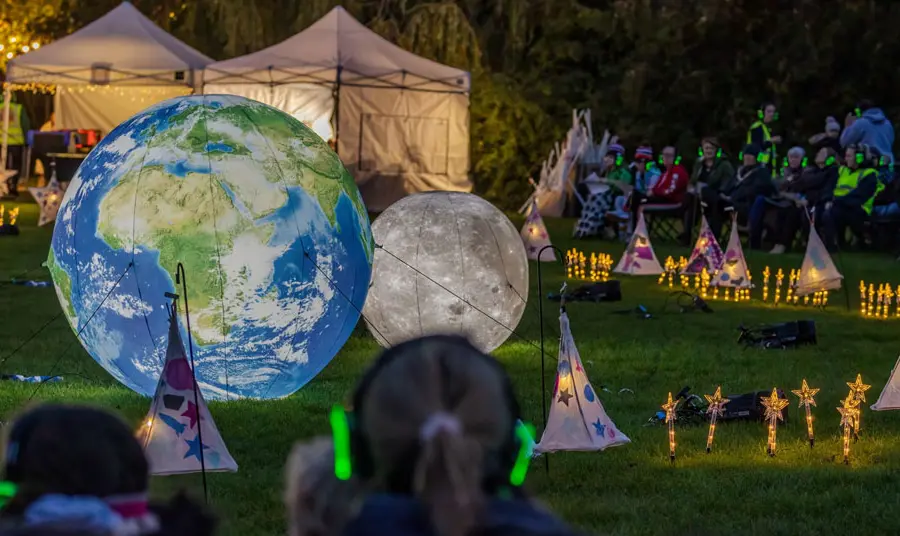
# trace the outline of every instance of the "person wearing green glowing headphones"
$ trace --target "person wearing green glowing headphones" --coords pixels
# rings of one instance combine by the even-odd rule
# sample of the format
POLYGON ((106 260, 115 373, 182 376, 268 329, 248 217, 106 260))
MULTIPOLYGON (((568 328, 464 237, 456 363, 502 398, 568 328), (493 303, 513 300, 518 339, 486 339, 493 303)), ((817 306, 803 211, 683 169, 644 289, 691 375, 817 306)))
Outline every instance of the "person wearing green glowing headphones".
POLYGON ((877 150, 864 144, 847 146, 845 157, 845 166, 840 167, 836 185, 829 199, 825 200, 824 222, 825 232, 825 244, 832 251, 836 246, 844 250, 846 229, 850 227, 852 231, 861 242, 864 238, 864 224, 870 218, 876 196, 884 189, 884 185, 879 181, 876 167, 880 157, 877 150))
POLYGON ((488 533, 493 536, 544 535, 567 536, 573 534, 564 524, 528 498, 521 488, 534 445, 531 433, 519 420, 519 409, 509 377, 498 362, 461 337, 440 335, 412 340, 385 350, 361 379, 353 395, 352 413, 336 405, 330 416, 334 440, 335 478, 348 482, 355 480, 369 492, 359 508, 339 533, 345 536, 391 535, 406 536, 462 536, 488 533))
POLYGON ((679 236, 679 241, 685 246, 690 245, 691 233, 697 220, 699 220, 701 202, 709 206, 717 204, 720 189, 731 180, 735 173, 735 169, 725 154, 717 138, 713 137, 704 137, 702 141, 694 166, 687 192, 684 197, 683 206, 683 226, 684 230, 679 236))
POLYGON ((789 250, 799 229, 807 222, 806 211, 818 207, 818 211, 824 211, 823 199, 830 197, 837 181, 839 166, 837 160, 837 153, 831 148, 826 146, 819 149, 814 159, 814 165, 806 167, 798 178, 784 184, 780 198, 790 201, 790 205, 775 207, 775 221, 772 254, 782 254, 789 250))
POLYGON ((757 111, 757 118, 749 127, 746 138, 746 144, 755 144, 762 149, 758 158, 760 164, 769 169, 773 178, 777 176, 778 160, 777 145, 782 143, 781 136, 772 134, 772 126, 778 119, 778 112, 775 104, 771 102, 765 102, 757 111))
POLYGON ((881 108, 876 107, 872 101, 864 99, 857 103, 856 107, 845 117, 845 127, 840 137, 840 144, 845 148, 851 145, 866 145, 875 149, 883 156, 893 162, 894 127, 881 108))

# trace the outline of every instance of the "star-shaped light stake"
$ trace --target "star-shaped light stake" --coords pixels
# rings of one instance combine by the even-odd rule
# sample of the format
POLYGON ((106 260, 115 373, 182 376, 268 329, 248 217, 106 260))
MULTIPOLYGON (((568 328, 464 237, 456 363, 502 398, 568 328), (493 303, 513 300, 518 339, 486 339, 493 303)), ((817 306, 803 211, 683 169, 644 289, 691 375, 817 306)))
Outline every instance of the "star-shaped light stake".
POLYGON ((811 413, 810 406, 816 406, 814 396, 821 390, 817 388, 810 388, 807 383, 805 377, 802 381, 801 389, 791 391, 800 398, 798 407, 805 407, 808 437, 809 442, 811 449, 814 445, 814 438, 813 423, 811 413))
POLYGON ((38 225, 42 226, 50 222, 55 221, 61 202, 63 198, 64 192, 55 176, 53 176, 47 186, 43 188, 30 187, 29 191, 35 199, 39 205, 41 210, 38 225))
POLYGON ((674 425, 676 418, 675 411, 678 403, 678 399, 673 401, 671 393, 669 391, 667 403, 661 406, 665 413, 665 419, 668 428, 669 446, 669 453, 670 461, 674 462, 675 458, 675 432, 674 425))
MULTIPOLYGON (((871 388, 871 385, 867 385, 862 382, 861 374, 858 374, 855 382, 847 382, 847 384, 850 389, 850 393, 848 394, 848 398, 852 398, 856 403, 866 402, 865 392, 871 388)), ((858 440, 861 422, 861 407, 857 412, 853 426, 854 436, 858 440)))
POLYGON ((730 400, 721 396, 721 388, 719 385, 714 394, 712 395, 703 394, 709 405, 706 412, 710 417, 710 421, 706 449, 707 454, 710 453, 714 437, 717 418, 724 414, 724 407, 730 400))
POLYGON ((761 402, 766 409, 765 418, 768 422, 768 441, 767 450, 769 455, 774 457, 776 452, 776 445, 777 423, 778 419, 783 421, 782 411, 789 403, 786 399, 778 398, 777 388, 773 388, 772 392, 770 397, 761 397, 761 402))
POLYGON ((843 455, 844 463, 849 465, 850 441, 850 434, 856 425, 859 418, 860 411, 859 406, 861 404, 850 395, 843 402, 841 407, 836 408, 841 415, 840 425, 842 428, 843 450, 843 455))

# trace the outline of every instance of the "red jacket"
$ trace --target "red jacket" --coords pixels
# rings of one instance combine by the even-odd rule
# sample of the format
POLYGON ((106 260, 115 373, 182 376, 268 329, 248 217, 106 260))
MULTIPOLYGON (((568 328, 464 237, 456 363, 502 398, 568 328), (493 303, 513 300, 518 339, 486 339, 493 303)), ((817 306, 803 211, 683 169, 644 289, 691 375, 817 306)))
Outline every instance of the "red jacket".
POLYGON ((681 203, 689 183, 689 175, 685 168, 679 164, 666 169, 654 186, 650 193, 650 197, 657 197, 669 199, 672 203, 681 203))

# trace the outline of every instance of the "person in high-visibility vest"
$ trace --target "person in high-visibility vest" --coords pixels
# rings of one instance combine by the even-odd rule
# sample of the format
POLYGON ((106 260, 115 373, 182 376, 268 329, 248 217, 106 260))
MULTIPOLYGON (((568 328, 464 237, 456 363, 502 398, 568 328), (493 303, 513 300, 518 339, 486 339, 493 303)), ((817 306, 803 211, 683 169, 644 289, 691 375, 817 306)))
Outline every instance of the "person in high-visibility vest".
POLYGON ((874 148, 864 144, 847 146, 845 157, 845 165, 840 168, 836 185, 832 193, 832 199, 826 202, 824 220, 826 245, 830 250, 836 246, 843 249, 845 245, 845 233, 848 226, 859 239, 863 239, 864 225, 871 215, 875 197, 885 187, 878 179, 876 167, 880 156, 874 148))
POLYGON ((760 163, 769 169, 773 178, 777 176, 778 162, 777 144, 782 142, 782 136, 772 135, 772 124, 778 120, 778 113, 775 104, 769 102, 762 105, 757 111, 757 120, 752 123, 747 131, 746 144, 754 144, 762 148, 762 153, 760 153, 760 163))
MULTIPOLYGON (((7 142, 7 162, 3 163, 3 169, 12 169, 19 171, 7 179, 8 198, 15 198, 17 194, 18 178, 21 172, 24 162, 25 134, 30 126, 28 117, 22 105, 11 101, 9 105, 9 114, 8 130, 6 134, 7 142)), ((2 140, 4 120, 3 115, 5 103, 0 95, 0 140, 2 140)))

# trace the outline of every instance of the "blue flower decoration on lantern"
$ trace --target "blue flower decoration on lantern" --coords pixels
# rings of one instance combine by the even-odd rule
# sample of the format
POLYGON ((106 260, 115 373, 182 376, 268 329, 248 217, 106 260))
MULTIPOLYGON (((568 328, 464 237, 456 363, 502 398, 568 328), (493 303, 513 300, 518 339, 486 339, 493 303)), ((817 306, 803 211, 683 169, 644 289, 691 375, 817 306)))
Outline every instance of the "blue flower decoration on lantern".
POLYGON ((589 402, 593 402, 595 399, 595 394, 591 386, 589 384, 584 387, 584 393, 585 399, 589 402))
POLYGON ((722 281, 726 281, 730 280, 730 277, 728 273, 727 272, 723 272, 720 274, 720 278, 722 281))

